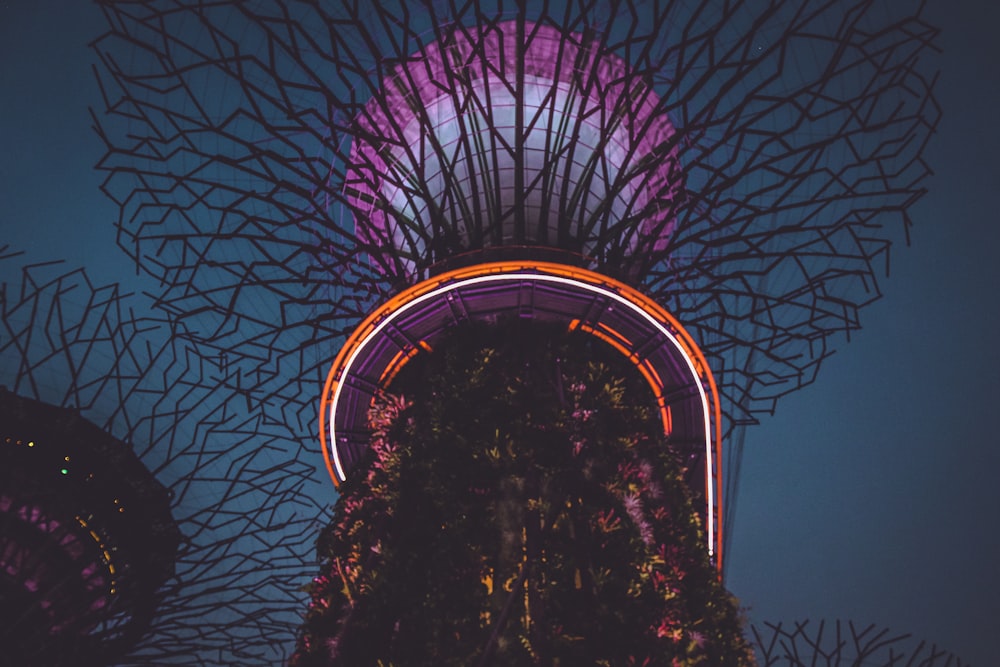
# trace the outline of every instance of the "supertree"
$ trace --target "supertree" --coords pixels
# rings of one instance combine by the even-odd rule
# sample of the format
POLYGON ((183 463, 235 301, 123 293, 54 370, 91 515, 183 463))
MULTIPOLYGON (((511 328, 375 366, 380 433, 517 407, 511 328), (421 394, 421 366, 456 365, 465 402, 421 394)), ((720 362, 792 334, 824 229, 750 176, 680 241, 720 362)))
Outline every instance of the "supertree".
POLYGON ((25 264, 22 256, 4 247, 4 269, 23 267, 0 287, 0 461, 0 566, 3 664, 35 665, 184 664, 232 664, 236 655, 278 661, 282 652, 267 639, 270 632, 289 632, 297 623, 294 586, 306 573, 300 551, 312 541, 321 509, 309 499, 309 466, 297 461, 284 425, 264 425, 246 407, 247 398, 227 385, 234 381, 217 359, 204 359, 183 342, 173 321, 146 313, 143 302, 117 285, 94 285, 83 271, 51 263, 25 264), (283 540, 267 540, 278 531, 283 540))
POLYGON ((181 339, 203 358, 219 358, 260 422, 300 429, 313 421, 317 388, 340 347, 323 398, 321 434, 330 472, 338 483, 369 454, 368 408, 400 369, 460 323, 519 317, 563 325, 610 345, 633 363, 651 389, 662 431, 681 460, 707 550, 722 567, 724 496, 734 497, 740 458, 738 430, 788 392, 809 383, 837 340, 859 327, 858 310, 878 297, 878 277, 892 239, 907 231, 909 208, 923 192, 923 148, 937 121, 937 108, 921 61, 936 32, 919 17, 876 2, 754 3, 661 2, 571 3, 391 3, 177 2, 102 2, 111 29, 96 44, 106 102, 106 192, 120 204, 119 243, 160 285, 154 305, 182 325, 181 339))

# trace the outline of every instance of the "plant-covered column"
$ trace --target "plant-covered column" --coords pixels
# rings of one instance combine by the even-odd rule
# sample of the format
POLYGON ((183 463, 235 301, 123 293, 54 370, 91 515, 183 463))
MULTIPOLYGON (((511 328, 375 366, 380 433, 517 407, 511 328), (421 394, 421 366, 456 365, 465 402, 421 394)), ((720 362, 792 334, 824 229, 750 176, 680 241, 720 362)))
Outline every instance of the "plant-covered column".
POLYGON ((318 542, 323 574, 316 578, 294 665, 703 665, 707 667, 753 664, 734 600, 723 588, 705 550, 702 529, 679 463, 656 415, 648 387, 621 355, 586 335, 528 322, 462 326, 406 366, 371 411, 371 463, 342 486, 335 519, 318 542))

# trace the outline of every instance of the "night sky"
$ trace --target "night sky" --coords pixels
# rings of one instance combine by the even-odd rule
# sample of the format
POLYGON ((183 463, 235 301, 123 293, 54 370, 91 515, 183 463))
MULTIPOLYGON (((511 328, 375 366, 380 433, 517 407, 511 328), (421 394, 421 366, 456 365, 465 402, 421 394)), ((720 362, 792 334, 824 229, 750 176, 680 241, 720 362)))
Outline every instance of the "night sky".
POLYGON ((785 399, 775 417, 748 432, 728 584, 751 610, 751 619, 848 618, 910 632, 949 648, 973 665, 997 665, 995 634, 1000 618, 1000 535, 997 531, 1000 489, 994 478, 1000 468, 996 419, 1000 393, 1000 296, 1000 264, 996 261, 1000 224, 995 198, 1000 185, 1000 135, 996 123, 1000 94, 1000 51, 995 32, 1000 16, 997 4, 967 1, 930 3, 929 19, 942 28, 938 95, 944 115, 927 158, 937 174, 927 182, 930 193, 915 207, 911 247, 896 244, 883 298, 862 315, 863 329, 824 366, 815 385, 785 399))
MULTIPOLYGON (((930 192, 911 212, 915 222, 910 248, 901 237, 893 250, 890 278, 881 283, 885 297, 862 314, 863 328, 824 365, 815 384, 781 401, 776 416, 749 430, 726 583, 746 606, 752 621, 843 618, 909 632, 952 650, 973 665, 993 665, 996 628, 1000 625, 1000 536, 995 528, 1000 502, 1000 450, 993 422, 1000 402, 1000 310, 996 291, 1000 286, 1000 219, 993 201, 1000 188, 1000 132, 995 124, 1000 103, 1000 49, 996 37, 1000 4, 968 1, 930 3, 929 18, 942 28, 938 97, 945 113, 927 158, 937 174, 927 182, 930 192)), ((65 259, 69 269, 83 264, 97 283, 136 281, 128 259, 114 247, 116 208, 99 193, 101 177, 93 168, 103 149, 92 129, 88 106, 101 106, 87 44, 102 31, 102 16, 90 3, 74 0, 0 0, 0 242, 25 251, 24 263, 65 259)), ((6 262, 0 280, 14 280, 18 262, 6 262)))

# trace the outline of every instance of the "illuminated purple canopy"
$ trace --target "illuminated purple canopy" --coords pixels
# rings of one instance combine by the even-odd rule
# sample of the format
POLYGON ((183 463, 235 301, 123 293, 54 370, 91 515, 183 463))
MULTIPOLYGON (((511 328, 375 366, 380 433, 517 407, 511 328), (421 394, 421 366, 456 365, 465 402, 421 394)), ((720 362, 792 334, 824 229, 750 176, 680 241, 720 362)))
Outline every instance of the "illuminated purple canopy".
POLYGON ((681 183, 674 129, 664 114, 656 112, 660 100, 621 58, 601 49, 584 36, 533 23, 506 22, 455 31, 390 71, 380 95, 372 99, 360 114, 345 181, 346 195, 355 212, 359 236, 402 255, 409 265, 432 254, 503 245, 555 246, 588 254, 611 235, 631 254, 643 243, 663 248, 675 226, 671 202, 679 195, 681 183))
POLYGON ((370 314, 345 344, 332 366, 323 395, 321 431, 328 470, 336 483, 342 482, 364 461, 370 439, 368 415, 376 394, 387 386, 398 369, 422 349, 430 350, 447 330, 466 322, 494 322, 504 317, 561 323, 589 333, 615 347, 645 375, 663 420, 664 432, 685 470, 685 476, 706 530, 706 546, 721 565, 722 508, 719 439, 713 436, 718 398, 712 374, 695 342, 671 315, 626 285, 597 273, 548 262, 514 262, 485 264, 447 272, 409 288, 370 314))

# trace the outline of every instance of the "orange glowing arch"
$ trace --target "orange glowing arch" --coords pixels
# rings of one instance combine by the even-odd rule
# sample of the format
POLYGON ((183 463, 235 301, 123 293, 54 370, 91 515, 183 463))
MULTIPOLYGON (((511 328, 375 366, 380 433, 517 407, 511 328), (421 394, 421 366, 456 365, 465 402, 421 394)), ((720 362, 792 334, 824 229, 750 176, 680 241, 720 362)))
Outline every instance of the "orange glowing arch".
POLYGON ((502 312, 517 312, 523 316, 566 322, 568 327, 584 331, 611 345, 634 364, 653 390, 665 433, 676 440, 697 441, 698 477, 704 480, 705 519, 708 549, 722 570, 721 411, 717 387, 703 353, 678 321, 658 304, 628 285, 593 271, 550 262, 528 261, 491 262, 449 271, 412 286, 383 304, 362 321, 340 350, 329 373, 322 396, 320 410, 320 436, 326 467, 337 486, 361 457, 366 446, 366 415, 377 390, 386 386, 400 369, 422 349, 429 349, 438 333, 464 319, 473 320, 502 312), (470 308, 472 303, 487 305, 470 308))

